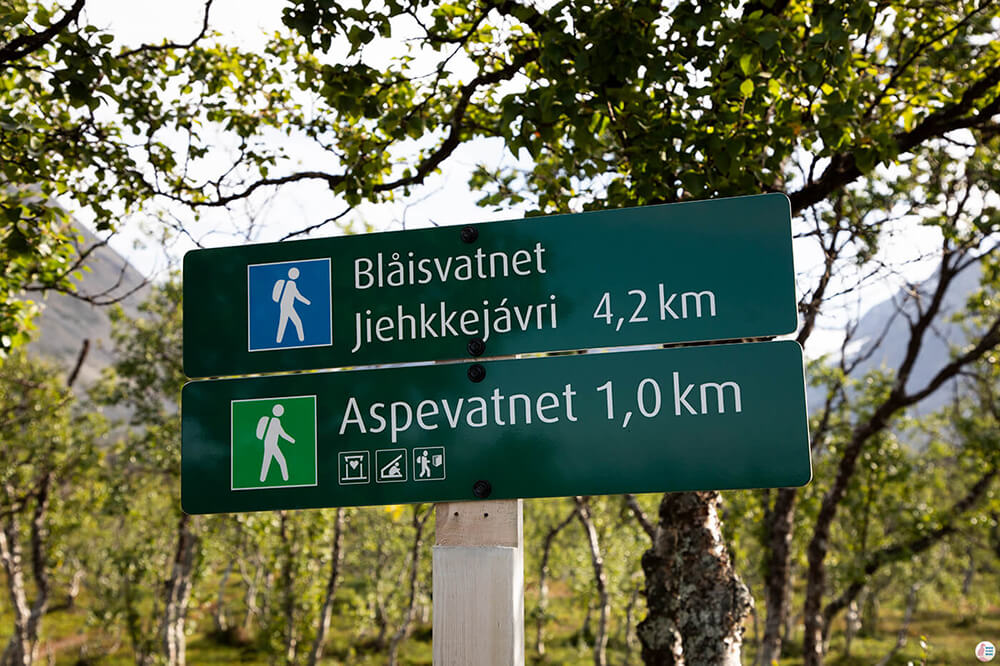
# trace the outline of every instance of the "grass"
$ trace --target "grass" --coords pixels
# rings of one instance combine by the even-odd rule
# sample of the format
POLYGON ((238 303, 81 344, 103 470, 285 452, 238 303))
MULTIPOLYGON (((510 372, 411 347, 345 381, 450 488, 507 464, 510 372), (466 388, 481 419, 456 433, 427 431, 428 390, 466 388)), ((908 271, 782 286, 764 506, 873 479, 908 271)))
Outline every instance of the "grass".
MULTIPOLYGON (((889 663, 893 665, 974 663, 973 649, 981 639, 1000 643, 1000 607, 994 606, 974 617, 963 617, 957 608, 917 611, 909 629, 907 643, 889 663)), ((87 626, 86 613, 81 601, 75 608, 55 610, 45 617, 43 625, 43 663, 47 663, 46 650, 54 648, 57 666, 80 666, 84 664, 131 665, 134 661, 126 639, 115 632, 87 626)), ((585 610, 575 606, 569 594, 561 594, 552 599, 550 607, 551 618, 545 625, 546 654, 540 658, 535 652, 535 623, 529 616, 525 627, 527 663, 541 665, 585 666, 594 663, 590 635, 580 635, 585 610)), ((256 648, 249 642, 244 646, 227 644, 211 634, 211 620, 207 611, 192 609, 187 654, 189 664, 240 664, 265 666, 275 663, 275 656, 256 648)), ((902 614, 899 609, 883 609, 877 636, 855 636, 849 657, 845 656, 842 625, 835 626, 826 663, 832 666, 870 666, 885 656, 895 644, 902 614)), ((356 630, 345 617, 335 617, 323 664, 380 665, 385 663, 385 654, 371 651, 358 644, 356 630)), ((431 628, 424 624, 416 624, 412 636, 401 645, 400 663, 418 666, 432 664, 431 628)), ((609 664, 623 664, 626 653, 621 617, 612 616, 608 653, 609 664)), ((786 644, 781 666, 802 665, 800 631, 786 644)), ((0 640, 5 642, 13 623, 10 607, 5 603, 0 612, 0 640)), ((749 631, 744 644, 744 663, 754 663, 755 645, 749 631)), ((630 664, 640 664, 639 644, 635 641, 630 652, 630 664)), ((309 650, 309 644, 301 644, 300 655, 309 650)), ((529 612, 534 600, 528 599, 529 612)))
MULTIPOLYGON (((995 643, 1000 642, 1000 607, 995 606, 975 618, 964 617, 957 611, 933 610, 917 611, 908 629, 906 645, 897 652, 889 662, 889 666, 905 666, 909 664, 962 664, 975 663, 974 648, 981 640, 990 640, 995 643)), ((878 634, 871 636, 856 636, 852 642, 850 656, 845 656, 845 638, 842 624, 836 627, 831 639, 826 663, 830 666, 870 666, 878 662, 890 652, 895 644, 902 621, 902 611, 898 609, 885 609, 880 617, 878 634)), ((800 632, 785 648, 781 666, 799 666, 803 664, 800 632)), ((744 663, 752 663, 755 656, 755 645, 749 639, 744 646, 744 663)))

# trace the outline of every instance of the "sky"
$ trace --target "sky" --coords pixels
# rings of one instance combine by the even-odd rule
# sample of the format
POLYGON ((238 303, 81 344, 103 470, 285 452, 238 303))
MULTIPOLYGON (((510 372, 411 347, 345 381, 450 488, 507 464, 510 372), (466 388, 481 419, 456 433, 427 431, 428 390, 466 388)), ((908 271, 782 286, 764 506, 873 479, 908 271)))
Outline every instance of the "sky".
MULTIPOLYGON (((523 217, 523 209, 513 208, 499 212, 475 206, 481 195, 470 191, 466 184, 476 164, 498 165, 517 161, 503 149, 501 141, 491 140, 463 146, 449 159, 444 173, 430 177, 424 185, 414 189, 411 196, 386 204, 364 204, 346 219, 368 224, 380 231, 463 224, 523 217)), ((200 30, 204 4, 199 0, 176 0, 170 3, 136 2, 132 0, 89 0, 86 9, 88 19, 97 26, 108 29, 120 44, 158 43, 165 38, 177 42, 187 42, 200 30)), ((256 218, 254 242, 276 241, 288 231, 339 212, 329 210, 330 199, 322 185, 301 185, 284 189, 263 204, 257 203, 251 212, 256 218)), ((211 24, 220 33, 223 42, 247 48, 262 48, 268 34, 280 28, 282 3, 257 0, 214 0, 211 24)), ((122 225, 122 233, 112 239, 112 247, 132 260, 143 273, 159 275, 169 266, 154 242, 144 250, 134 247, 143 237, 136 225, 122 225)), ((208 213, 206 220, 188 227, 199 244, 212 247, 246 242, 246 238, 232 228, 243 226, 246 221, 208 213)), ((170 250, 173 260, 195 246, 192 239, 178 238, 170 250)), ((312 145, 299 145, 300 159, 318 164, 323 160, 312 145)), ((320 236, 336 234, 338 229, 331 225, 318 232, 320 236)), ((388 48, 384 54, 373 52, 371 58, 390 57, 388 48)))
MULTIPOLYGON (((246 243, 247 239, 237 229, 246 223, 241 214, 255 217, 253 242, 278 240, 290 228, 297 228, 340 211, 329 211, 330 199, 319 185, 301 185, 278 192, 275 196, 242 212, 208 215, 196 225, 187 225, 193 236, 175 238, 165 254, 159 242, 149 241, 140 224, 126 223, 111 244, 143 273, 159 280, 176 268, 183 253, 199 244, 210 247, 246 243)), ((468 176, 478 162, 494 165, 517 163, 498 140, 482 141, 463 146, 446 162, 443 173, 429 178, 426 184, 415 189, 410 197, 389 204, 364 204, 347 219, 369 224, 379 231, 462 224, 523 217, 523 207, 496 211, 475 206, 479 196, 467 187, 468 176)), ((203 12, 202 0, 174 0, 169 3, 138 2, 134 0, 88 0, 85 12, 90 23, 109 30, 120 44, 158 43, 165 38, 177 42, 187 42, 200 30, 203 12)), ((914 232, 910 224, 907 231, 891 235, 881 256, 885 263, 902 267, 901 272, 873 282, 861 297, 822 320, 811 346, 813 354, 835 348, 839 343, 845 321, 893 294, 904 280, 922 280, 930 274, 933 266, 917 259, 935 245, 935 234, 914 232)), ((215 0, 212 9, 212 25, 225 43, 251 48, 263 46, 267 35, 280 27, 280 13, 283 3, 266 0, 215 0)), ((815 271, 821 259, 812 242, 795 241, 796 268, 801 277, 815 271)), ((306 146, 302 146, 303 160, 321 159, 306 146)), ((331 224, 317 234, 330 235, 340 232, 331 224)), ((384 55, 376 51, 369 58, 388 57, 388 49, 384 55)), ((842 275, 845 284, 853 277, 842 275)))

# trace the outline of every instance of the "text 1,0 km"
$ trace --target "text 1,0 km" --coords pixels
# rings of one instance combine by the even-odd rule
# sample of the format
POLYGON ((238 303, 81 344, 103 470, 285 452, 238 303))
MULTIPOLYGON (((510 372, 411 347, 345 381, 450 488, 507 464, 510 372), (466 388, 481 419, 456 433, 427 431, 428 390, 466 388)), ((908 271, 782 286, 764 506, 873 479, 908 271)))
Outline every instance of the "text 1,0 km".
POLYGON ((617 332, 626 324, 645 323, 653 316, 661 321, 712 318, 717 316, 717 301, 715 293, 710 290, 679 292, 668 292, 664 283, 658 283, 657 290, 658 302, 651 303, 645 290, 639 289, 632 289, 626 292, 625 296, 615 301, 616 305, 625 300, 624 310, 625 314, 615 317, 611 292, 604 292, 593 314, 593 318, 603 320, 607 325, 614 326, 617 332), (651 312, 646 305, 653 305, 651 312))
MULTIPOLYGON (((710 413, 710 406, 715 408, 715 413, 723 414, 728 412, 742 413, 742 393, 740 385, 733 381, 694 383, 682 383, 679 372, 673 372, 671 377, 672 387, 672 405, 668 405, 668 409, 672 408, 674 416, 705 414, 710 413)), ((638 382, 634 390, 634 401, 630 403, 644 418, 653 418, 659 415, 663 407, 662 391, 659 382, 655 379, 647 377, 638 382)), ((607 420, 616 419, 614 383, 610 380, 595 389, 605 394, 607 420)), ((633 410, 625 410, 622 419, 622 428, 627 428, 633 416, 633 410)))

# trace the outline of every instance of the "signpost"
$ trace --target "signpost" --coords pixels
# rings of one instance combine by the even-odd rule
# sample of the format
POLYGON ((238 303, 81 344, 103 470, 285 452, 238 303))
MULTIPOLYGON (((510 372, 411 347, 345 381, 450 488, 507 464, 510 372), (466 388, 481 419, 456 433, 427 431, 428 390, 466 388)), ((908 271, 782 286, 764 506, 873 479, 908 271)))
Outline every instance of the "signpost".
POLYGON ((784 341, 491 361, 346 372, 328 372, 195 382, 186 385, 183 394, 182 500, 186 513, 201 513, 638 492, 801 486, 811 478, 801 348, 793 341, 784 341))
POLYGON ((184 263, 184 370, 190 378, 448 359, 645 344, 724 340, 787 334, 796 328, 789 200, 782 193, 595 212, 507 222, 202 250, 187 253, 184 263))
POLYGON ((811 480, 802 350, 795 341, 765 342, 496 359, 521 353, 731 340, 790 334, 796 327, 789 201, 781 193, 755 196, 445 228, 202 250, 187 253, 184 263, 184 372, 191 378, 479 358, 478 362, 206 380, 188 383, 182 394, 182 507, 188 514, 437 502, 437 544, 434 549, 434 663, 523 664, 523 540, 521 497, 800 486, 811 480))

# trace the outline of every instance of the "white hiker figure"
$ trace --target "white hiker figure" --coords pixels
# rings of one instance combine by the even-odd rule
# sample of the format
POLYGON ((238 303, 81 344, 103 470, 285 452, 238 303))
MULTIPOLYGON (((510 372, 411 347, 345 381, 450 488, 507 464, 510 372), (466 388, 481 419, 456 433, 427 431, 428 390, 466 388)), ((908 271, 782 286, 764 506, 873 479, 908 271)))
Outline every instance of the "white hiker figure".
POLYGON ((296 329, 299 342, 304 341, 304 332, 302 322, 295 308, 295 302, 300 301, 307 305, 312 303, 298 291, 295 281, 300 275, 299 268, 293 267, 288 270, 288 280, 278 279, 272 289, 272 300, 279 303, 279 321, 276 339, 277 343, 281 343, 283 338, 288 321, 291 320, 296 329))
POLYGON ((281 427, 280 418, 284 413, 283 405, 277 404, 272 409, 273 417, 263 416, 259 419, 256 430, 257 438, 264 440, 264 453, 260 477, 260 482, 265 483, 272 458, 276 460, 280 468, 282 479, 287 482, 289 478, 285 459, 279 446, 279 439, 282 438, 291 443, 295 443, 294 439, 281 427))
POLYGON ((431 475, 430 458, 427 450, 424 450, 421 455, 417 457, 417 461, 420 465, 420 470, 418 474, 418 478, 430 477, 431 475))

